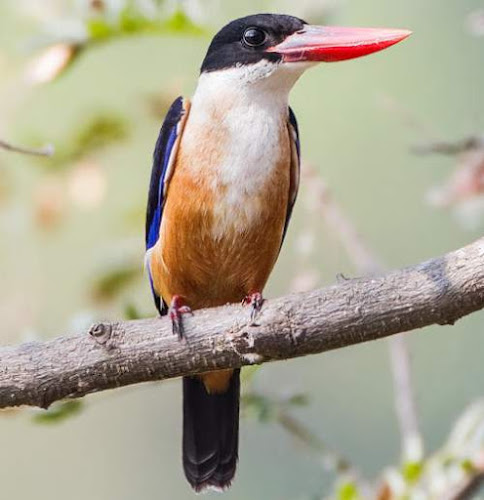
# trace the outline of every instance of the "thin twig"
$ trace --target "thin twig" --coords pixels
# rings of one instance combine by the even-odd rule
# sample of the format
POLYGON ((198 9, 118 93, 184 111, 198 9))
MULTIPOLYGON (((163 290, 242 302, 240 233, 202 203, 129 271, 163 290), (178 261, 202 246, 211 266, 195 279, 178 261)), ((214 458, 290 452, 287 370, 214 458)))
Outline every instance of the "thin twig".
POLYGON ((360 492, 366 498, 370 498, 372 490, 371 486, 362 476, 360 472, 352 465, 350 461, 339 452, 337 452, 324 443, 317 435, 312 432, 302 423, 286 411, 280 410, 276 417, 277 422, 293 437, 313 453, 317 455, 324 467, 339 474, 343 474, 349 477, 354 483, 358 485, 360 492))
POLYGON ((484 136, 480 136, 476 135, 465 138, 459 141, 451 142, 441 141, 431 142, 413 147, 412 150, 415 154, 425 155, 434 154, 440 154, 450 156, 458 155, 472 150, 484 148, 484 136))
MULTIPOLYGON (((411 366, 407 344, 402 335, 389 338, 389 347, 394 387, 396 416, 397 414, 402 442, 402 454, 405 461, 416 461, 421 460, 423 453, 423 440, 419 430, 418 417, 411 375, 411 366)), ((307 174, 311 177, 311 185, 316 191, 317 196, 322 208, 323 215, 332 232, 337 234, 346 252, 358 273, 365 275, 381 274, 384 270, 384 266, 368 247, 340 206, 335 202, 324 183, 313 167, 305 166, 307 174)))
POLYGON ((397 335, 388 340, 393 379, 395 412, 397 416, 402 440, 402 459, 406 462, 418 462, 422 460, 424 451, 423 439, 419 427, 418 414, 412 380, 411 365, 407 341, 403 335, 397 335))
POLYGON ((54 147, 50 144, 38 149, 33 148, 29 148, 13 145, 5 141, 0 139, 0 148, 10 151, 22 154, 28 155, 49 157, 54 154, 54 147))
POLYGON ((321 208, 322 215, 333 233, 337 235, 354 266, 358 273, 365 275, 371 275, 383 272, 382 266, 366 245, 353 224, 334 200, 329 190, 317 171, 311 165, 305 164, 303 168, 306 175, 309 181, 308 183, 314 191, 321 208))
POLYGON ((464 480, 451 491, 447 492, 445 496, 442 500, 466 500, 474 498, 476 494, 484 483, 484 470, 480 470, 482 471, 477 471, 464 480))

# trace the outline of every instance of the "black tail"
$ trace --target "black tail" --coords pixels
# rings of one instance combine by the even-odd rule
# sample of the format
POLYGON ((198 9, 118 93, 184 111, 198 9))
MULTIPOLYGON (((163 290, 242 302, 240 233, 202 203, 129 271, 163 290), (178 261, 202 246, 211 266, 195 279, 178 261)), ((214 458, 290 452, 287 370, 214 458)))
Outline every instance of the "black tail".
POLYGON ((183 377, 183 465, 186 477, 194 490, 200 491, 208 487, 223 489, 229 487, 235 474, 238 452, 239 402, 240 383, 239 378, 240 370, 235 370, 232 376, 228 390, 224 393, 218 394, 208 394, 201 379, 197 377, 183 377))

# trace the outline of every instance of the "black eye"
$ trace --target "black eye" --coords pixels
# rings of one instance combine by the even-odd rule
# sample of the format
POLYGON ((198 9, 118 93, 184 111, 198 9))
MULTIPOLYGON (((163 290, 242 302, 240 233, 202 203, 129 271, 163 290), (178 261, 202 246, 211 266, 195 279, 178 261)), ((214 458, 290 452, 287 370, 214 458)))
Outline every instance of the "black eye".
POLYGON ((248 46, 253 47, 257 47, 263 45, 266 40, 267 36, 265 31, 259 28, 253 27, 246 29, 243 35, 243 42, 248 46))

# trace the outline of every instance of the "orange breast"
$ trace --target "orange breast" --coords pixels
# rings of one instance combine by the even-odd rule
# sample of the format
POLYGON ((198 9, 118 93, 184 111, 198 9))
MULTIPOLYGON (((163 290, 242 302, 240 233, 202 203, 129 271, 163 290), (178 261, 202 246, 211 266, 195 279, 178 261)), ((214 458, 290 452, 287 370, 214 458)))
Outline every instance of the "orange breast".
POLYGON ((150 266, 155 289, 169 304, 174 294, 181 295, 192 309, 222 305, 226 303, 240 301, 250 292, 263 290, 279 253, 288 203, 290 176, 290 148, 288 130, 282 127, 279 140, 282 147, 280 158, 275 158, 274 166, 257 193, 243 200, 254 209, 248 212, 223 202, 227 187, 214 182, 213 176, 217 172, 213 165, 217 160, 216 146, 220 141, 203 140, 202 144, 214 144, 214 149, 199 150, 197 157, 184 150, 182 142, 168 190, 159 240, 152 252, 150 266), (190 166, 195 160, 200 167, 195 170, 190 166), (193 175, 199 171, 204 175, 193 175))

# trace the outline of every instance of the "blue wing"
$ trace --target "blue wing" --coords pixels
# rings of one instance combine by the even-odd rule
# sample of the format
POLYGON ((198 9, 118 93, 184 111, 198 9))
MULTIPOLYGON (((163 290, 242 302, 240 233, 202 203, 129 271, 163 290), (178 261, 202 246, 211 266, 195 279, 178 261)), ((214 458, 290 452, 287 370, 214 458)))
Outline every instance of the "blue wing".
POLYGON ((293 111, 289 106, 289 115, 288 126, 291 143, 291 155, 290 190, 284 230, 281 245, 284 240, 297 196, 300 179, 300 166, 301 158, 299 132, 297 121, 293 111))
MULTIPOLYGON (((173 172, 175 158, 185 122, 188 114, 189 102, 180 96, 173 103, 166 116, 157 140, 153 156, 153 161, 147 206, 145 236, 147 253, 156 244, 159 238, 159 234, 167 188, 173 172)), ((149 266, 147 265, 154 298, 157 307, 161 314, 166 314, 166 305, 153 288, 153 283, 149 266)))

